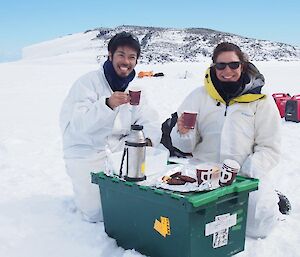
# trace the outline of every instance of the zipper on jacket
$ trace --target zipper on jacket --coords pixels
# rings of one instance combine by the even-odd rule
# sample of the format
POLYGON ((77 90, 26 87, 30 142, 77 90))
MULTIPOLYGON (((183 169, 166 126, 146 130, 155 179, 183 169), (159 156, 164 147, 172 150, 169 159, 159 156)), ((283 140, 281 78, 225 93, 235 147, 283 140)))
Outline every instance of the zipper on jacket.
POLYGON ((226 101, 226 105, 224 115, 225 117, 227 114, 227 109, 229 105, 226 101))

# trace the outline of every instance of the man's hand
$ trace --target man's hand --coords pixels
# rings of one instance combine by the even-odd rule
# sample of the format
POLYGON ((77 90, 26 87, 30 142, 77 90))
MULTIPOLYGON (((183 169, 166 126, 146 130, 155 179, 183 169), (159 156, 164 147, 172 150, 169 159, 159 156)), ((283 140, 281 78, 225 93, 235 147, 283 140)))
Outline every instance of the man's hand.
POLYGON ((148 138, 144 139, 146 140, 146 146, 152 147, 153 146, 151 140, 148 138))
POLYGON ((116 91, 108 98, 107 103, 110 108, 113 109, 123 104, 126 104, 130 102, 130 98, 128 94, 128 93, 116 91))
POLYGON ((190 130, 189 128, 185 128, 183 124, 184 124, 183 121, 183 114, 178 118, 177 123, 178 130, 180 134, 185 134, 189 132, 190 130))

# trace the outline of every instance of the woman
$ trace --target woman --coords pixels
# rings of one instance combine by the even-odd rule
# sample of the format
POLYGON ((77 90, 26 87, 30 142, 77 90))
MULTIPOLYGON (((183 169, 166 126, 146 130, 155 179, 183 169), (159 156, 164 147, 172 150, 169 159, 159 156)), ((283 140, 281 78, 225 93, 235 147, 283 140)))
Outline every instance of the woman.
POLYGON ((203 162, 210 162, 221 163, 226 159, 235 159, 241 166, 240 174, 246 176, 260 179, 259 190, 251 193, 249 199, 247 227, 247 235, 254 237, 263 237, 267 236, 276 223, 279 214, 278 203, 278 196, 267 180, 273 169, 278 163, 280 155, 280 116, 273 99, 263 93, 264 77, 253 64, 249 62, 239 47, 231 43, 224 42, 218 45, 213 52, 213 63, 206 73, 204 87, 197 88, 186 98, 178 110, 178 119, 177 124, 171 133, 173 145, 184 152, 191 152, 196 159, 203 162), (197 112, 197 121, 194 129, 188 129, 183 126, 183 117, 182 113, 187 110, 197 112))

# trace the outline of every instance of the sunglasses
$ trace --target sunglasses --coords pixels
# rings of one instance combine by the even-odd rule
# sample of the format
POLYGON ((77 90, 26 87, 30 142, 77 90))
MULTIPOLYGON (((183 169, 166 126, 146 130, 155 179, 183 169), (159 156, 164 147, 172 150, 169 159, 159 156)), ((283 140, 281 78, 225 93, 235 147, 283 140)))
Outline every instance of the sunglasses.
POLYGON ((236 62, 232 62, 226 63, 222 62, 218 63, 214 63, 216 64, 214 65, 217 70, 223 70, 227 67, 225 66, 229 66, 229 68, 234 70, 239 68, 241 64, 241 62, 237 61, 236 62))

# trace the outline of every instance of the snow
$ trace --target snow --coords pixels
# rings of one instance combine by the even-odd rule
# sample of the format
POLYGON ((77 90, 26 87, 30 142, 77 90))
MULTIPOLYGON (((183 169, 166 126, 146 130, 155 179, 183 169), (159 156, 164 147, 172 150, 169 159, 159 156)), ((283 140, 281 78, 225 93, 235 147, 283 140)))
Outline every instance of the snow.
POLYGON ((22 49, 22 53, 23 59, 31 59, 45 57, 53 56, 79 51, 84 51, 88 50, 95 49, 99 43, 97 41, 93 40, 96 36, 98 32, 96 31, 91 31, 87 33, 78 33, 65 36, 51 40, 43 42, 28 46, 22 49))
MULTIPOLYGON (((73 82, 84 73, 97 69, 98 65, 92 56, 83 52, 73 52, 63 55, 46 57, 42 59, 26 59, 22 61, 0 64, 0 116, 2 121, 0 128, 0 211, 0 256, 11 257, 54 257, 58 256, 71 257, 131 257, 144 256, 133 250, 125 250, 117 246, 115 240, 106 236, 103 223, 93 224, 82 221, 72 201, 72 187, 69 179, 65 172, 62 156, 61 136, 58 124, 58 116, 62 102, 73 82)), ((300 164, 300 123, 286 122, 282 120, 283 133, 282 158, 277 173, 270 173, 270 180, 276 184, 276 188, 286 194, 292 202, 293 212, 282 220, 268 238, 255 240, 247 238, 245 251, 235 256, 240 257, 268 256, 277 257, 291 257, 300 256, 298 249, 300 242, 300 209, 298 200, 300 176, 299 170, 300 164)), ((160 113, 160 122, 164 121, 178 106, 186 95, 196 87, 202 85, 205 70, 210 62, 201 63, 177 63, 150 65, 138 65, 135 71, 146 70, 164 73, 166 77, 136 79, 134 83, 138 84, 148 96, 151 103, 160 113)), ((254 62, 266 77, 267 86, 271 93, 280 92, 299 93, 300 78, 297 74, 300 68, 300 62, 277 62, 254 62)))

